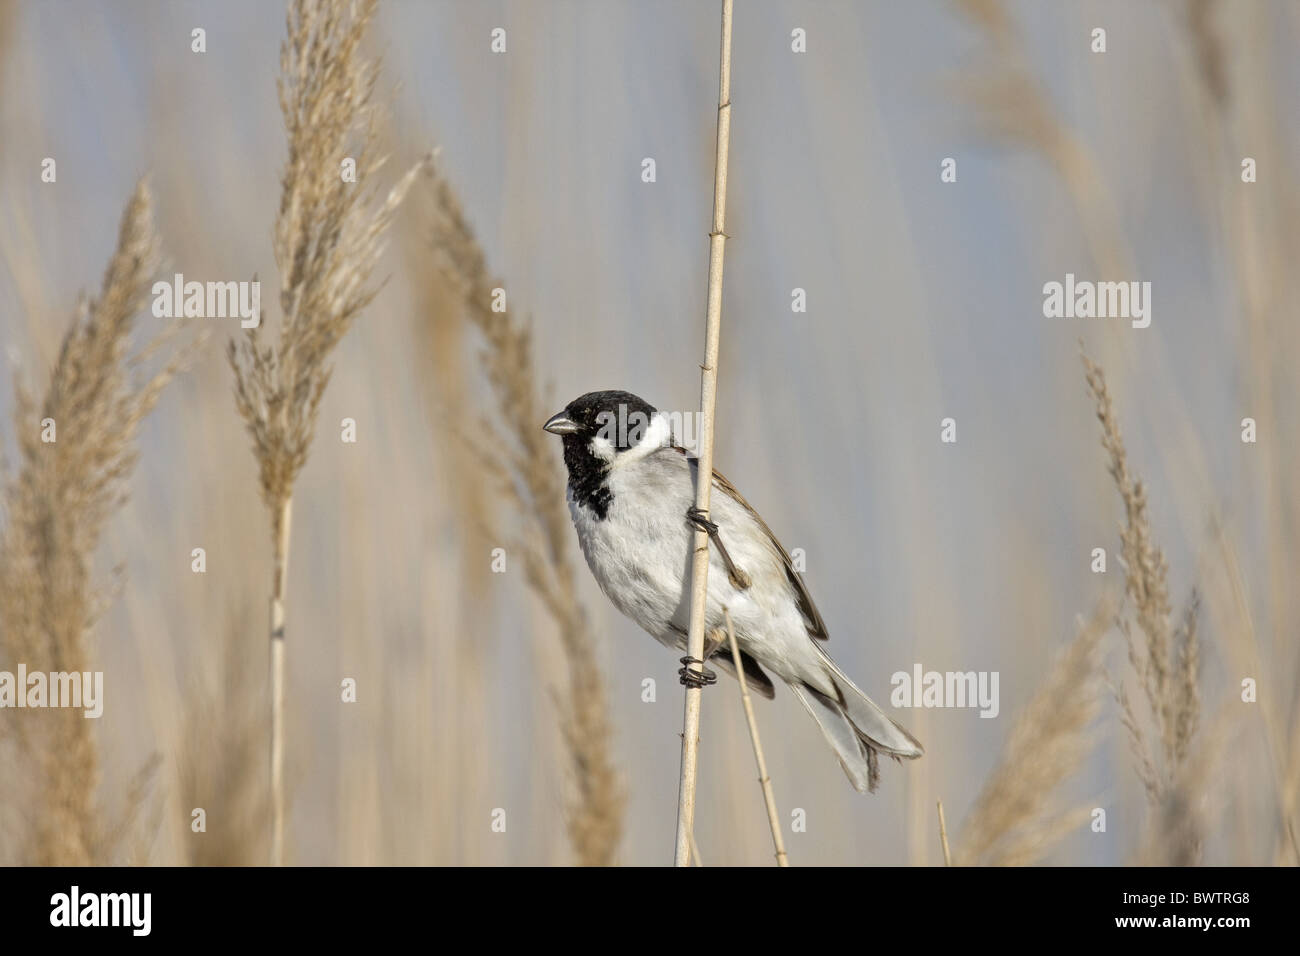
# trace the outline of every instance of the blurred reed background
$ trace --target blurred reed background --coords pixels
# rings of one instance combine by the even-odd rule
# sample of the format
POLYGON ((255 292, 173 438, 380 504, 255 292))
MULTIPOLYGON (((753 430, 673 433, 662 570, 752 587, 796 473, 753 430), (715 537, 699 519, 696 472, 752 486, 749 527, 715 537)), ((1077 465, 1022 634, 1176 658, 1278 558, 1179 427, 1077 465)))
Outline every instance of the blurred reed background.
MULTIPOLYGON (((786 834, 792 864, 941 864, 935 803, 943 800, 956 862, 1296 864, 1300 747, 1300 498, 1297 494, 1297 187, 1300 7, 1278 2, 854 3, 746 1, 735 12, 731 180, 716 459, 790 548, 800 548, 839 663, 882 703, 895 670, 1000 671, 1000 714, 922 709, 897 714, 928 748, 923 760, 886 768, 879 794, 859 797, 788 693, 757 711, 780 809, 806 811, 807 832, 786 834), (1153 283, 1153 323, 1042 317, 1042 286, 1067 274, 1153 283), (1089 572, 1093 547, 1108 549, 1108 573, 1089 572), (939 183, 942 158, 957 159, 957 183, 939 183), (938 442, 945 416, 957 419, 957 444, 938 442), (1258 444, 1240 442, 1242 418, 1258 421, 1258 444), (1240 182, 1244 156, 1258 160, 1259 182, 1240 182), (1259 682, 1258 703, 1240 702, 1244 677, 1259 682), (791 313, 792 288, 807 289, 808 312, 791 313), (1108 53, 1088 50, 1096 26, 1107 29, 1108 53), (790 52, 793 28, 807 30, 808 52, 790 52), (1090 830, 1091 808, 1106 809, 1106 832, 1090 830)), ((625 387, 667 410, 697 406, 716 95, 717 9, 701 3, 487 3, 384 1, 361 49, 381 62, 375 136, 392 159, 371 181, 383 193, 433 146, 440 157, 399 208, 376 274, 390 278, 338 346, 313 448, 294 490, 286 697, 287 860, 307 864, 665 864, 671 855, 681 724, 675 659, 610 608, 582 564, 562 507, 559 450, 529 430, 579 392, 625 387), (483 289, 506 288, 509 314, 483 312, 483 289), (337 440, 343 417, 357 420, 357 444, 337 440), (357 680, 358 702, 340 702, 340 681, 357 680), (490 52, 492 28, 506 29, 507 53, 490 52), (641 183, 642 158, 656 159, 657 182, 641 183), (495 547, 507 549, 507 573, 490 571, 495 547)), ((275 93, 285 12, 266 2, 0 3, 0 341, 8 355, 0 408, 8 473, 0 570, 0 669, 82 660, 105 673, 105 716, 71 729, 53 713, 1 714, 0 862, 263 863, 267 858, 266 605, 271 562, 259 482, 223 353, 237 320, 187 319, 209 335, 138 424, 138 459, 98 541, 77 524, 66 559, 104 608, 88 629, 32 611, 51 599, 19 506, 53 499, 33 437, 41 416, 16 400, 16 374, 43 408, 82 292, 97 296, 130 198, 145 173, 166 276, 279 284, 272 241, 287 147, 275 93), (207 833, 190 832, 192 808, 207 809, 207 833), (57 184, 40 182, 43 158, 57 159, 57 184), (190 52, 193 28, 206 29, 207 53, 190 52), (206 549, 207 573, 191 573, 193 548, 206 549)), ((697 838, 707 864, 770 864, 766 826, 736 689, 727 681, 705 694, 697 838)), ((146 307, 134 320, 133 352, 165 332, 146 307)), ((131 414, 103 419, 115 449, 135 431, 131 414)), ((265 323, 279 324, 277 296, 264 292, 265 323)))

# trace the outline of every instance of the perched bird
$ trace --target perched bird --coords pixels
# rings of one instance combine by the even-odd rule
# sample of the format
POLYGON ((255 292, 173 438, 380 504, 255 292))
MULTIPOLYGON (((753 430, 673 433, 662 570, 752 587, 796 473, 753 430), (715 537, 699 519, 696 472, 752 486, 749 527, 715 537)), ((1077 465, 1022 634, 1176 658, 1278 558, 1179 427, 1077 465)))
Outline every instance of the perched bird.
MULTIPOLYGON (((694 510, 697 461, 674 443, 669 418, 637 396, 623 391, 598 391, 578 397, 544 424, 545 431, 561 436, 568 475, 567 499, 581 549, 601 589, 619 610, 670 649, 685 650, 690 608, 691 558, 696 527, 709 531, 711 540, 706 635, 724 628, 724 606, 732 619, 747 683, 766 698, 775 696, 766 668, 784 680, 822 731, 857 791, 874 790, 878 781, 878 754, 914 759, 924 752, 919 742, 868 698, 840 669, 822 648, 827 629, 790 557, 763 520, 729 481, 714 470, 708 519, 694 510)), ((732 656, 725 648, 711 661, 734 676, 732 656)))

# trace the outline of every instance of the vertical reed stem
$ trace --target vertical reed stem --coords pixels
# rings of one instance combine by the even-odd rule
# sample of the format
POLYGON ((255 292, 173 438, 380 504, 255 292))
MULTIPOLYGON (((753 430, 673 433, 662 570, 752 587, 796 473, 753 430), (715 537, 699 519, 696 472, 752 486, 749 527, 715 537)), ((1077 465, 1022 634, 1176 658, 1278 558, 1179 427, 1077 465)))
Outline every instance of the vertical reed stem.
POLYGON ((283 796, 284 678, 285 595, 287 588, 287 570, 289 551, 292 501, 291 497, 283 499, 273 514, 273 578, 270 605, 270 795, 272 822, 271 847, 271 866, 282 866, 284 859, 284 800, 283 796))
MULTIPOLYGON (((708 284, 705 357, 702 367, 701 388, 702 417, 697 472, 695 506, 702 514, 708 515, 711 488, 714 414, 716 399, 716 378, 719 346, 723 271, 725 207, 729 142, 732 0, 722 0, 719 97, 715 162, 715 187, 708 284)), ((687 686, 685 693, 675 866, 688 866, 696 800, 698 745, 702 688, 687 686)), ((692 659, 703 659, 709 547, 707 532, 697 529, 695 533, 692 573, 692 589, 687 652, 692 659)))
POLYGON ((940 838, 946 867, 952 867, 952 862, 942 801, 940 799, 937 804, 940 838))

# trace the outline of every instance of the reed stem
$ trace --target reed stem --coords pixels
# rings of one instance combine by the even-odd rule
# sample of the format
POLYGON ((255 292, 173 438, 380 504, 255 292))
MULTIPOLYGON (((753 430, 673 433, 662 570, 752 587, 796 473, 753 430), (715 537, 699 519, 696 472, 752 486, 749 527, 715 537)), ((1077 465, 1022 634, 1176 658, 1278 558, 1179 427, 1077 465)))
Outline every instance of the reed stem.
MULTIPOLYGON (((708 284, 705 357, 701 369, 701 398, 702 414, 697 473, 695 505, 700 513, 708 515, 711 487, 714 417, 720 330, 722 286, 725 237, 724 228, 730 117, 730 83, 732 0, 722 0, 719 98, 715 163, 715 187, 708 284)), ((685 692, 675 863, 679 867, 688 865, 695 813, 698 750, 702 687, 687 685, 685 692)), ((709 555, 708 534, 698 528, 695 533, 692 573, 692 590, 687 649, 687 655, 697 661, 703 656, 709 555)))
POLYGON ((728 637, 746 718, 754 751, 763 796, 773 840, 778 867, 789 867, 788 857, 785 849, 771 781, 767 768, 743 665, 729 610, 724 608, 724 615, 728 637))
POLYGON ((283 784, 285 631, 285 602, 292 508, 292 498, 288 497, 280 504, 273 516, 274 558, 272 592, 270 600, 270 794, 272 827, 271 842, 271 866, 282 866, 284 861, 284 807, 283 784))
POLYGON ((938 800, 937 805, 940 838, 946 867, 952 867, 952 861, 946 826, 944 811, 942 801, 938 800))

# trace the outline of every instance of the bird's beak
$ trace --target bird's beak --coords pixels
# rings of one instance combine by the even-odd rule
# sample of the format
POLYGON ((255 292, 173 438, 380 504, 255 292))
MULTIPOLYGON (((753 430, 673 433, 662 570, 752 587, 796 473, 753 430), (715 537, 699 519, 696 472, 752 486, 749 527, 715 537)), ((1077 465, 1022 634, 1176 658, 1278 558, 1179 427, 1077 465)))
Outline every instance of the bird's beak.
POLYGON ((543 429, 548 432, 557 435, 568 435, 577 432, 579 428, 578 424, 567 417, 564 412, 560 412, 551 417, 544 425, 543 429))

